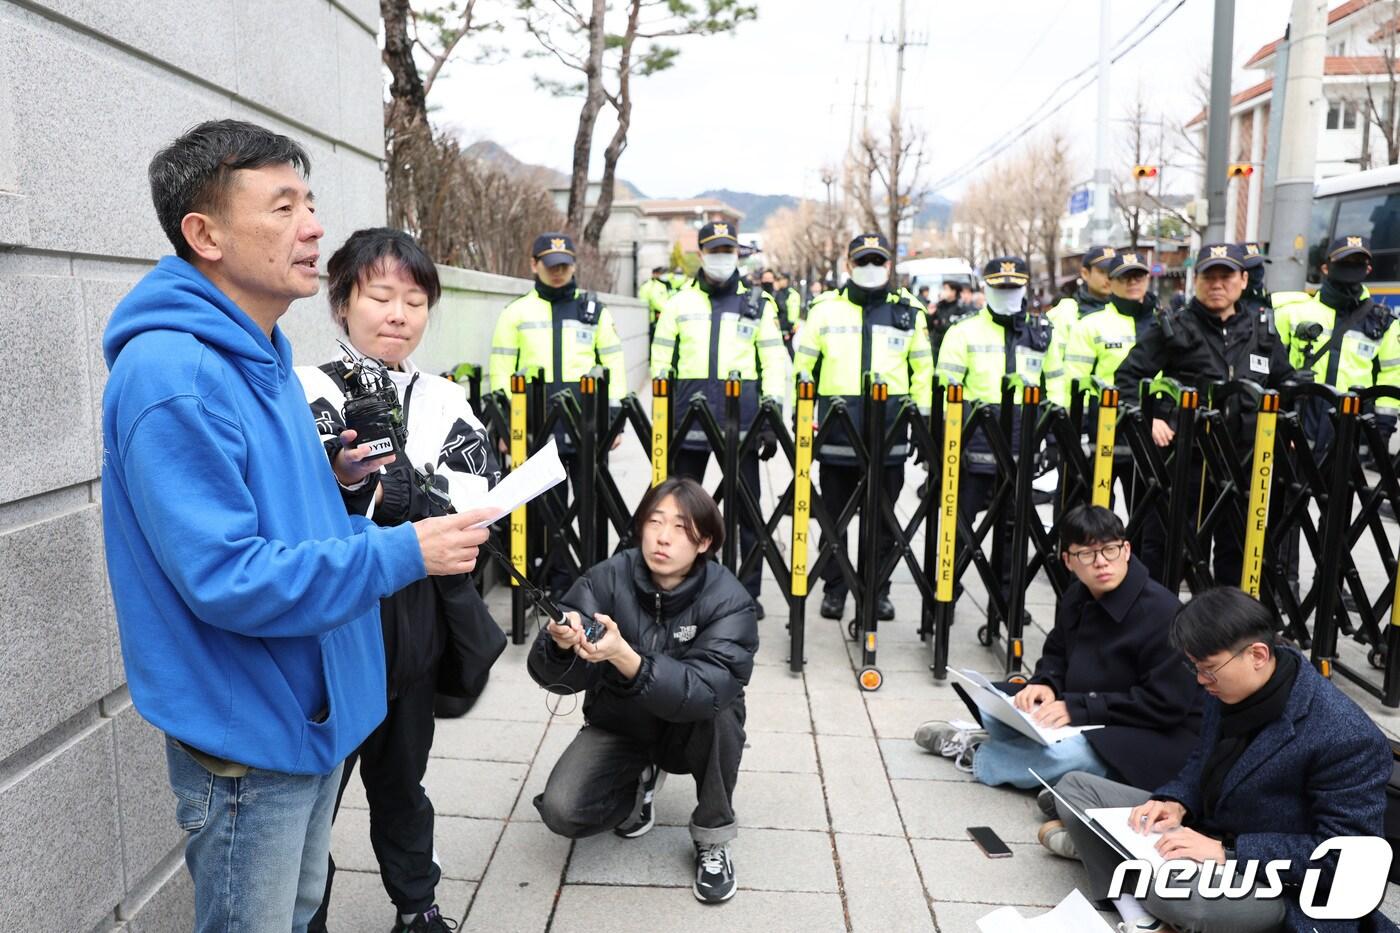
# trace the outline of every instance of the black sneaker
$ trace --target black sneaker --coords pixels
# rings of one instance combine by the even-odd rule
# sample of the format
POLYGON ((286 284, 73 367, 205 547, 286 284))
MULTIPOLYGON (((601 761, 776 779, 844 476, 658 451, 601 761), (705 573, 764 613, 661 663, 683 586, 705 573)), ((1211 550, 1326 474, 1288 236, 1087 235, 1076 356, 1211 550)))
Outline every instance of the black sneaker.
POLYGON ((693 891, 697 899, 705 903, 721 903, 732 898, 737 889, 734 868, 727 843, 707 845, 696 843, 696 878, 693 891))
POLYGON ((1054 796, 1049 788, 1042 788, 1037 796, 1037 806, 1041 813, 1045 816, 1047 820, 1054 820, 1059 818, 1054 796))
POLYGON ((878 621, 892 621, 895 617, 895 609, 891 600, 886 594, 877 598, 876 613, 878 621))
POLYGON ((824 595, 820 608, 820 616, 827 619, 840 620, 844 614, 845 600, 845 594, 828 593, 824 595))
POLYGON ((458 929, 457 923, 442 916, 437 905, 433 905, 426 911, 417 915, 411 923, 405 925, 400 918, 396 922, 390 933, 449 933, 458 929))
POLYGON ((755 599, 754 605, 755 609, 756 619, 760 621, 766 617, 766 613, 762 604, 755 599))
POLYGON ((631 816, 621 824, 614 828, 615 834, 623 838, 637 838, 649 832, 655 824, 654 796, 664 783, 666 773, 653 764, 642 771, 639 783, 640 804, 631 816))

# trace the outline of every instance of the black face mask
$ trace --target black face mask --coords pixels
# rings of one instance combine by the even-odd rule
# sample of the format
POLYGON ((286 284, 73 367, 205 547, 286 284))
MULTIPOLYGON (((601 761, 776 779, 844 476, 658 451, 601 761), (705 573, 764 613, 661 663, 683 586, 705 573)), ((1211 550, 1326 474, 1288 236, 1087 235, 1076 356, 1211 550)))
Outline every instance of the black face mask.
POLYGON ((1251 294, 1258 295, 1264 295, 1266 272, 1264 265, 1261 265, 1247 270, 1248 280, 1246 291, 1251 294))
POLYGON ((762 283, 762 290, 769 294, 773 294, 775 290, 775 283, 770 282, 762 283))
POLYGON ((540 297, 552 303, 568 300, 574 298, 577 288, 574 278, 570 279, 564 286, 556 287, 549 286, 536 275, 535 282, 535 290, 540 297))
POLYGON ((1368 263, 1342 262, 1329 264, 1328 278, 1342 286, 1358 285, 1366 279, 1368 263))

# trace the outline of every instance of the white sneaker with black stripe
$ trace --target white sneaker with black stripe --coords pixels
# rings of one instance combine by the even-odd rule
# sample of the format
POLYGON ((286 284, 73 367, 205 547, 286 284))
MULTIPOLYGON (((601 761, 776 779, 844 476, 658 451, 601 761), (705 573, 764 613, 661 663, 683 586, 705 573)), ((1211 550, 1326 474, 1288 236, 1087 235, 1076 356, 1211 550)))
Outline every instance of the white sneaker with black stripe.
POLYGON ((653 764, 644 769, 639 780, 638 794, 639 803, 634 812, 628 819, 614 829, 615 834, 623 838, 637 838, 649 832, 655 824, 654 797, 664 783, 666 773, 653 764))
POLYGON ((737 890, 734 867, 727 843, 706 844, 696 843, 696 878, 693 891, 696 898, 705 903, 722 903, 732 898, 737 890))

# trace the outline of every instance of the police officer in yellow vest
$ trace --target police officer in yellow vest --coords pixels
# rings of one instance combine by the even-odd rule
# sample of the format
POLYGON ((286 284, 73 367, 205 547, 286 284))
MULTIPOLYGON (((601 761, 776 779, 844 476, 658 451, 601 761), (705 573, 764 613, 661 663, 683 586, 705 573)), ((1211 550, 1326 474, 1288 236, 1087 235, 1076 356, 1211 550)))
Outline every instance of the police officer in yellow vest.
MULTIPOLYGON (((1072 388, 1077 383, 1085 391, 1090 415, 1086 421, 1088 438, 1096 437, 1096 416, 1098 393, 1093 387, 1100 383, 1113 387, 1117 369, 1155 317, 1157 296, 1151 289, 1150 270, 1141 253, 1131 249, 1118 252, 1108 265, 1112 300, 1100 310, 1087 315, 1071 323, 1065 345, 1063 375, 1056 385, 1047 389, 1051 400, 1068 407, 1072 388)), ((1133 466, 1129 447, 1120 435, 1116 440, 1113 473, 1132 503, 1133 466)))
MULTIPOLYGON (((927 332, 926 311, 912 294, 892 284, 893 263, 889 242, 877 232, 857 236, 849 245, 847 260, 850 276, 844 288, 815 299, 799 332, 794 366, 797 372, 809 375, 818 369, 818 420, 825 418, 836 398, 844 398, 856 431, 863 433, 862 414, 863 373, 879 374, 888 387, 887 419, 893 420, 905 397, 910 397, 925 416, 931 406, 933 363, 927 332)), ((853 447, 844 431, 830 436, 815 453, 820 465, 820 491, 826 514, 834 519, 847 504, 862 478, 853 447)), ((839 620, 843 613, 848 588, 834 559, 824 566, 824 596, 820 610, 822 617, 839 620)), ((883 485, 891 501, 897 499, 904 483, 904 463, 911 448, 906 437, 893 440, 884 464, 883 485)), ((889 598, 889 581, 885 581, 877 598, 877 617, 882 620, 894 619, 894 607, 889 598)), ((882 557, 894 548, 894 536, 879 516, 865 516, 866 520, 880 522, 879 553, 882 557)), ((845 549, 847 540, 843 534, 839 546, 845 549)))
MULTIPOLYGON (((994 419, 999 418, 1003 377, 1018 376, 1023 385, 1039 385, 1053 334, 1049 317, 1027 313, 1028 263, 1021 257, 1010 256, 991 259, 983 269, 987 304, 982 311, 950 327, 941 344, 936 374, 947 383, 963 385, 965 402, 993 406, 994 419)), ((984 430, 978 430, 968 441, 963 452, 960 509, 970 524, 987 506, 1000 479, 1000 470, 984 430)), ((1003 559, 995 569, 1001 583, 1003 600, 1008 598, 1011 572, 1009 539, 1014 516, 1009 504, 994 534, 1003 542, 998 549, 1003 559)), ((1018 450, 1020 413, 1012 417, 1013 432, 1010 442, 1012 452, 1018 450)), ((1019 407, 1021 397, 1019 391, 1012 396, 1019 407)))
POLYGON ((652 334, 662 309, 673 293, 672 289, 666 279, 667 269, 664 265, 652 268, 651 278, 641 284, 637 291, 637 297, 648 305, 649 313, 649 329, 652 334))
MULTIPOLYGON (((762 396, 781 401, 786 391, 788 358, 778 329, 776 303, 766 291, 742 284, 738 271, 738 229, 733 223, 713 222, 701 228, 698 239, 703 267, 696 279, 667 302, 658 321, 651 349, 651 368, 654 376, 673 372, 677 383, 673 393, 675 417, 680 420, 696 395, 704 395, 717 422, 722 426, 725 407, 723 384, 731 372, 738 372, 741 384, 739 423, 745 435, 757 414, 762 396)), ((710 444, 701 428, 695 426, 676 444, 675 472, 702 482, 710 457, 710 444)), ((758 501, 760 491, 758 459, 768 459, 777 451, 776 438, 764 431, 757 449, 739 459, 740 479, 758 501)), ((747 520, 740 527, 741 562, 757 543, 757 532, 747 520)), ((762 563, 742 581, 758 603, 762 563)))
POLYGON ((1051 345, 1044 360, 1048 399, 1068 408, 1067 385, 1062 381, 1064 355, 1067 341, 1074 322, 1102 309, 1111 299, 1109 268, 1118 253, 1112 246, 1093 245, 1084 253, 1080 273, 1080 284, 1074 296, 1062 298, 1046 313, 1053 328, 1051 345))
MULTIPOLYGON (((1339 236, 1329 247, 1327 261, 1322 264, 1323 281, 1319 292, 1309 300, 1281 305, 1275 318, 1280 338, 1288 349, 1291 364, 1300 371, 1310 372, 1312 380, 1343 392, 1368 388, 1376 384, 1400 386, 1400 326, 1389 307, 1374 301, 1363 283, 1371 271, 1371 249, 1366 236, 1339 236)), ((1321 409, 1303 412, 1303 424, 1314 442, 1323 448, 1330 443, 1331 423, 1321 409)), ((1394 416, 1394 404, 1377 404, 1377 414, 1394 416)))
MULTIPOLYGON (((628 389, 622 347, 611 313, 593 293, 581 290, 575 282, 575 247, 571 237, 563 233, 545 233, 535 238, 531 253, 535 287, 506 307, 495 324, 489 368, 489 380, 491 391, 509 391, 511 374, 522 371, 531 376, 542 372, 548 398, 566 388, 578 394, 579 380, 599 365, 608 370, 610 407, 619 407, 628 389)), ((558 435, 561 455, 574 485, 594 479, 575 476, 573 444, 561 431, 558 435)), ((559 589, 571 582, 561 559, 555 558, 548 578, 552 589, 559 589)))

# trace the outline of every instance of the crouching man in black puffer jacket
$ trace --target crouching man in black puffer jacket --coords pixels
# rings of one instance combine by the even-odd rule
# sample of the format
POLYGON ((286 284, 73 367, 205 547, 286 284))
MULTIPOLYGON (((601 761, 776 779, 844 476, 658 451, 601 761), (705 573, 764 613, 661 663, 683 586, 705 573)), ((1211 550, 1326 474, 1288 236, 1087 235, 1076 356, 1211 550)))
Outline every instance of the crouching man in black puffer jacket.
POLYGON ((714 500, 693 479, 672 478, 651 489, 636 516, 640 549, 629 549, 590 569, 562 600, 569 626, 547 625, 533 646, 527 665, 534 680, 560 695, 584 691, 585 725, 558 761, 535 805, 549 829, 573 839, 612 829, 623 838, 639 838, 654 825, 653 797, 667 772, 694 775, 698 801, 689 826, 696 849, 695 897, 714 904, 731 899, 737 887, 728 843, 738 835, 732 802, 745 738, 743 689, 750 679, 758 640, 754 601, 735 576, 710 558, 723 544, 723 521, 714 500), (584 634, 582 620, 596 620, 603 632, 591 643, 584 634))

